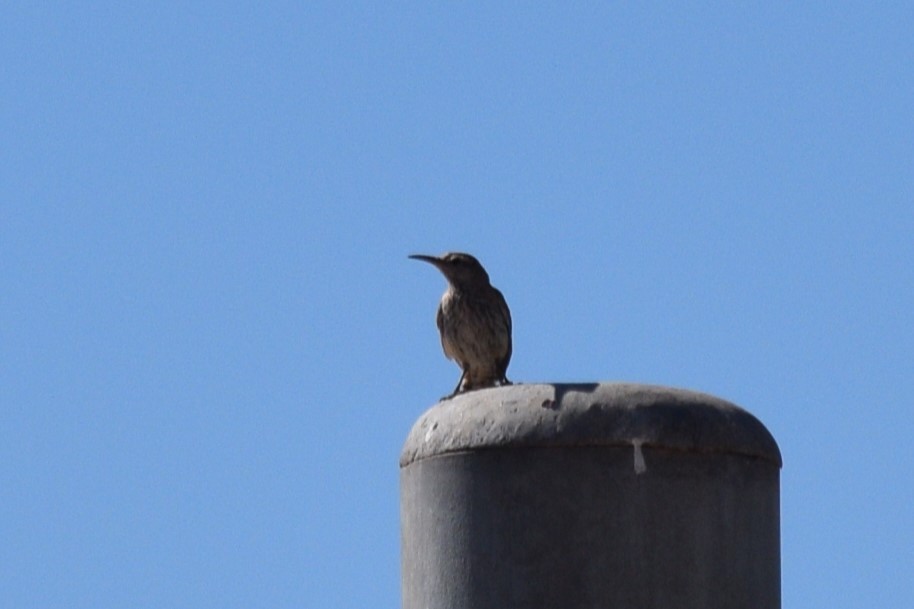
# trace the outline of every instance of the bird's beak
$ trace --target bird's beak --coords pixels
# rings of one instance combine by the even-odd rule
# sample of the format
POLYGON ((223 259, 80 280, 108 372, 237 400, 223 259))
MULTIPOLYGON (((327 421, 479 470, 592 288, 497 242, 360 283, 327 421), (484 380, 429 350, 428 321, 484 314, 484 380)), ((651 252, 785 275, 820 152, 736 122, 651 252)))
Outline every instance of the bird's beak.
POLYGON ((426 255, 414 254, 414 255, 407 256, 411 259, 413 259, 427 262, 439 268, 441 267, 442 261, 439 257, 426 255))

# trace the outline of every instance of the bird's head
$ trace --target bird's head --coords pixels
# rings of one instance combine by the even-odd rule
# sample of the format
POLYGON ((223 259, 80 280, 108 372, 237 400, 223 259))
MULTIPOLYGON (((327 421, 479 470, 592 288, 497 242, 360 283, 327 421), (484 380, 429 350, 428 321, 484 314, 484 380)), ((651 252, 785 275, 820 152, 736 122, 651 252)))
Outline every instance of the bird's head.
POLYGON ((424 261, 433 265, 442 272, 450 284, 458 288, 481 286, 489 285, 489 279, 488 274, 476 258, 469 254, 457 252, 450 252, 440 256, 418 255, 410 255, 409 258, 424 261))

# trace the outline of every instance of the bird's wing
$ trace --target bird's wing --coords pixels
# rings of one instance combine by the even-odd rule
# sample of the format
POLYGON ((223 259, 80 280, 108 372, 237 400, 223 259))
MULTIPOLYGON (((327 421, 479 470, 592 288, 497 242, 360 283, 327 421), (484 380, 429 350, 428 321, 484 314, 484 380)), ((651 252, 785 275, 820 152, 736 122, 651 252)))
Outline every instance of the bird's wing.
POLYGON ((501 320, 507 331, 507 347, 504 356, 498 360, 498 373, 502 376, 502 380, 506 380, 506 373, 512 354, 513 349, 512 330, 512 322, 510 310, 503 296, 499 290, 493 288, 499 300, 501 305, 498 310, 503 313, 501 320))
POLYGON ((437 310, 436 323, 439 333, 442 346, 444 353, 449 360, 454 360, 455 358, 450 348, 450 346, 446 338, 443 307, 440 304, 437 310))

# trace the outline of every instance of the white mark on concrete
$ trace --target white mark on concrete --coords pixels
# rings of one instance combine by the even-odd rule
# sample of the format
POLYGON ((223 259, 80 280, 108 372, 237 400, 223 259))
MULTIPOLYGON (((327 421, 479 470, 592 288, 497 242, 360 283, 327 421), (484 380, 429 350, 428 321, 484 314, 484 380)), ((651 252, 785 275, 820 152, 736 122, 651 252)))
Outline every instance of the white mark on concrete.
POLYGON ((427 429, 424 439, 425 442, 428 442, 431 438, 438 426, 438 424, 436 421, 431 427, 427 429))
POLYGON ((643 440, 638 439, 633 441, 634 455, 634 472, 637 474, 641 474, 647 470, 641 447, 643 443, 643 440))

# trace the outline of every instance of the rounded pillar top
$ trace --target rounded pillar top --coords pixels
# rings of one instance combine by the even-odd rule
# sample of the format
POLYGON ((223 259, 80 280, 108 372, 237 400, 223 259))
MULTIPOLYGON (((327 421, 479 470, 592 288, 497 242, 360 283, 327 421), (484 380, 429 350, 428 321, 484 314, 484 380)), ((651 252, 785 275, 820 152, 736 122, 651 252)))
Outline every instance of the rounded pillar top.
POLYGON ((613 446, 637 445, 686 452, 737 454, 767 460, 779 467, 783 464, 777 443, 762 423, 750 413, 731 403, 707 394, 682 389, 630 383, 557 383, 553 384, 520 384, 464 393, 438 403, 420 417, 410 432, 400 457, 401 468, 423 459, 463 451, 494 448, 529 447, 613 446))

